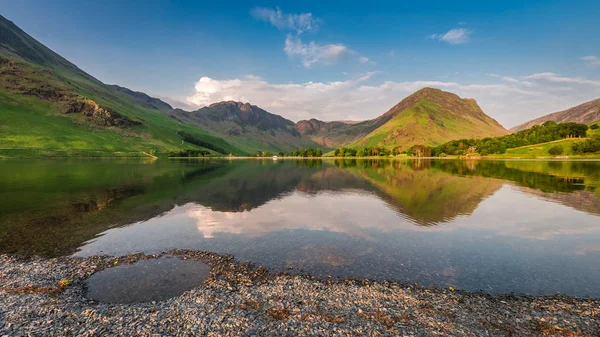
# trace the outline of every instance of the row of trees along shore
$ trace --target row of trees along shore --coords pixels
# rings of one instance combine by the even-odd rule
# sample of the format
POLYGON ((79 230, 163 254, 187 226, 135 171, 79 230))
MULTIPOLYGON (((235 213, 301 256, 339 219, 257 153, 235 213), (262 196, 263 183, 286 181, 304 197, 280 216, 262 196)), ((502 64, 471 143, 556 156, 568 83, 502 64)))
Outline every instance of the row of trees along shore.
POLYGON ((451 155, 465 155, 473 153, 477 153, 481 155, 500 154, 505 153, 507 149, 543 143, 570 138, 582 138, 586 137, 588 126, 584 124, 572 123, 557 123, 552 121, 548 121, 540 125, 508 135, 499 137, 491 137, 480 139, 463 139, 450 141, 439 146, 431 147, 424 145, 414 145, 405 152, 408 155, 426 157, 434 156, 432 157, 451 155))
POLYGON ((381 147, 367 147, 360 149, 347 148, 343 147, 335 150, 333 155, 336 157, 360 157, 383 156, 389 156, 390 154, 394 155, 399 154, 394 151, 381 147))
POLYGON ((318 148, 309 148, 307 149, 301 149, 289 152, 287 155, 283 152, 273 153, 266 151, 259 151, 251 155, 251 157, 270 157, 274 156, 283 157, 322 157, 323 155, 322 149, 318 148))

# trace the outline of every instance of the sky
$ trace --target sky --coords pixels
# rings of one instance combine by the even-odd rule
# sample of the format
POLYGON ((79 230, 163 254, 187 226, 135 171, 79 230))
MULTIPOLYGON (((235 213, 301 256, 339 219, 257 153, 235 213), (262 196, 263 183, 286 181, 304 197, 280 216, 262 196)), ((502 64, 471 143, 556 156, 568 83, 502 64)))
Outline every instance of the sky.
POLYGON ((574 106, 600 97, 600 1, 511 0, 499 1, 328 1, 158 1, 0 0, 0 13, 38 40, 105 83, 116 84, 160 98, 177 107, 193 110, 226 99, 247 102, 295 121, 314 117, 323 120, 362 120, 378 117, 409 94, 423 87, 434 87, 476 100, 485 112, 508 128, 537 117, 574 106))

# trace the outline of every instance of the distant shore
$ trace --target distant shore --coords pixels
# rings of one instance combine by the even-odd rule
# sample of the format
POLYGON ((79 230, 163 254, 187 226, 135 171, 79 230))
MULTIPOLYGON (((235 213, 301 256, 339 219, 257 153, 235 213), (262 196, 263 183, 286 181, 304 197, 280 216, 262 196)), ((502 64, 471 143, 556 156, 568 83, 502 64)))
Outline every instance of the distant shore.
POLYGON ((207 159, 211 158, 228 159, 243 159, 266 160, 284 160, 288 159, 301 160, 351 160, 355 159, 360 160, 383 160, 387 159, 400 160, 503 160, 507 159, 514 160, 600 160, 600 154, 595 156, 567 156, 545 157, 535 157, 485 156, 455 156, 433 157, 396 156, 380 156, 358 157, 334 157, 330 156, 316 157, 303 157, 289 156, 273 158, 274 157, 261 157, 239 156, 206 157, 171 157, 168 159, 207 159))
MULTIPOLYGON (((95 159, 150 159, 154 160, 169 159, 212 159, 216 158, 223 159, 245 159, 274 160, 274 156, 264 157, 242 156, 229 156, 225 155, 219 156, 193 157, 168 157, 160 153, 155 155, 145 152, 119 152, 97 151, 72 151, 62 150, 58 151, 50 150, 24 149, 0 149, 0 159, 67 159, 71 158, 76 159, 95 159)), ((401 155, 395 156, 383 156, 339 157, 331 156, 313 157, 285 156, 281 157, 277 156, 277 160, 291 159, 302 160, 310 160, 317 159, 330 160, 335 159, 339 160, 366 159, 370 160, 377 159, 397 159, 416 160, 425 159, 448 160, 489 160, 512 159, 535 160, 595 160, 600 159, 600 154, 590 154, 586 155, 544 156, 522 156, 500 155, 478 156, 480 155, 464 156, 454 156, 450 155, 441 157, 427 157, 405 156, 401 155)))
POLYGON ((230 336, 331 335, 344 336, 389 335, 451 336, 458 335, 481 336, 600 336, 600 299, 582 299, 565 296, 529 296, 493 295, 461 291, 450 288, 432 288, 382 281, 354 280, 317 280, 307 275, 294 275, 287 273, 272 274, 263 268, 237 262, 233 257, 206 252, 177 250, 155 255, 138 254, 118 257, 96 256, 85 258, 66 257, 54 259, 30 258, 0 255, 0 335, 77 335, 81 336, 104 335, 209 335, 230 336), (117 265, 133 263, 141 259, 154 259, 166 254, 201 261, 211 266, 211 274, 203 285, 167 301, 129 304, 109 304, 85 299, 85 280, 94 272, 117 265), (70 286, 57 286, 59 280, 69 280, 70 286))

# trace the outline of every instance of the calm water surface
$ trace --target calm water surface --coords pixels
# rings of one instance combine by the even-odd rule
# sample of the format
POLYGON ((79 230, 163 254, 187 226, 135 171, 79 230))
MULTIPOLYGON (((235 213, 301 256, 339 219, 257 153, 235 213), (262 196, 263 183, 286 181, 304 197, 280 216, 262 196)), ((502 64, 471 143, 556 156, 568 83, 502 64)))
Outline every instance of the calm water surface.
POLYGON ((266 160, 158 161, 154 162, 105 160, 69 161, 0 161, 0 252, 42 256, 111 254, 116 255, 181 248, 228 253, 243 261, 250 261, 277 271, 289 268, 323 277, 329 276, 386 279, 499 293, 560 294, 600 297, 600 162, 540 161, 412 161, 372 160, 318 161, 266 160))

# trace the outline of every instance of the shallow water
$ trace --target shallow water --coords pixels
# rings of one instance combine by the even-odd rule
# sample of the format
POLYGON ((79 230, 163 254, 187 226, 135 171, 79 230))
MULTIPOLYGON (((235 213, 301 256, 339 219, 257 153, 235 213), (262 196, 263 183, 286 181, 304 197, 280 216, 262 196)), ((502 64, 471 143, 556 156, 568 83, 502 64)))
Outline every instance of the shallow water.
POLYGON ((600 297, 600 162, 544 161, 365 160, 325 161, 265 160, 158 161, 154 162, 118 160, 49 161, 0 161, 0 252, 54 256, 70 254, 85 256, 102 253, 117 255, 182 248, 228 253, 243 261, 250 261, 277 271, 290 268, 322 277, 332 276, 386 279, 499 293, 562 294, 600 297))
POLYGON ((179 295, 186 291, 200 286, 209 275, 210 269, 206 264, 195 260, 185 260, 173 257, 164 257, 159 259, 141 260, 132 264, 121 265, 103 270, 92 275, 86 282, 86 298, 112 303, 134 303, 166 300, 179 295))

